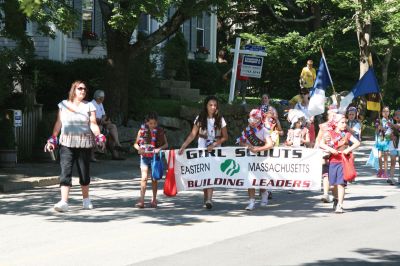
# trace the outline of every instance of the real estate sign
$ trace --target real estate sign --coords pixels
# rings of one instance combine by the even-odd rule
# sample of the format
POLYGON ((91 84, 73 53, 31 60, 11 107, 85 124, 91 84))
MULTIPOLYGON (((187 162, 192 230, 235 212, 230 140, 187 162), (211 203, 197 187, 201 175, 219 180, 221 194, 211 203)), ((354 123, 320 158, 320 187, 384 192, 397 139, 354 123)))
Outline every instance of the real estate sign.
POLYGON ((263 62, 263 57, 259 56, 245 55, 244 54, 242 63, 241 72, 240 71, 241 76, 245 76, 255 78, 261 78, 263 62))

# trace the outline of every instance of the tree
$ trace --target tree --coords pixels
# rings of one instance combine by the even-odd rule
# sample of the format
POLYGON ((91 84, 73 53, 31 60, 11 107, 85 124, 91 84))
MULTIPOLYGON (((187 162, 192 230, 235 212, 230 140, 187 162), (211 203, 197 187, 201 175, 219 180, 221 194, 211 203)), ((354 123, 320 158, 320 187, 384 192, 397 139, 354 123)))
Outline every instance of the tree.
MULTIPOLYGON (((109 85, 108 100, 113 103, 112 107, 109 111, 111 116, 117 116, 128 113, 128 90, 129 86, 128 82, 130 73, 129 67, 129 61, 134 59, 142 53, 147 52, 155 46, 165 40, 179 30, 184 21, 204 11, 210 10, 211 6, 222 4, 227 0, 97 0, 99 3, 104 22, 106 37, 107 57, 110 70, 108 80, 110 81, 109 85), (138 39, 135 43, 132 43, 132 34, 138 25, 141 14, 147 14, 163 23, 161 27, 156 31, 143 38, 138 39), (168 10, 173 10, 172 14, 168 19, 166 16, 168 10)), ((52 2, 58 2, 64 4, 68 1, 62 0, 53 1, 45 0, 19 0, 26 14, 31 17, 35 16, 39 11, 46 10, 51 13, 52 8, 57 7, 52 2)), ((70 28, 64 27, 58 27, 62 30, 66 31, 70 28)), ((69 11, 73 8, 69 7, 69 11)))

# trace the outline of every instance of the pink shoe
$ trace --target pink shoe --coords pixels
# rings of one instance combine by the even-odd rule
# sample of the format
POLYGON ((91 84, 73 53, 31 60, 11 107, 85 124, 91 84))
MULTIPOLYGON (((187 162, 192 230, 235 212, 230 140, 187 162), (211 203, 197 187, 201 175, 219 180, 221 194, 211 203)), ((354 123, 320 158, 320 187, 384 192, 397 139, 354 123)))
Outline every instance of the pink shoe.
POLYGON ((387 173, 385 172, 384 172, 381 177, 381 178, 388 179, 389 178, 387 173))
POLYGON ((380 170, 378 171, 376 176, 380 178, 381 178, 383 174, 383 170, 380 170))

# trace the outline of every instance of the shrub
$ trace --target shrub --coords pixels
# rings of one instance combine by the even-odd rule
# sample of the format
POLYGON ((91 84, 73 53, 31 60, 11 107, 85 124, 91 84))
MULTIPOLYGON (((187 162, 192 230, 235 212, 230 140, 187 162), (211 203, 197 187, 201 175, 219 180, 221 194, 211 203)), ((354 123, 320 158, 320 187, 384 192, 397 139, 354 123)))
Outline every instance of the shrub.
POLYGON ((187 43, 184 36, 181 32, 177 32, 174 37, 169 40, 162 50, 164 55, 164 76, 168 78, 171 76, 170 72, 175 70, 175 80, 189 80, 189 68, 187 47, 187 43))
POLYGON ((13 82, 20 79, 20 69, 23 64, 22 56, 19 52, 15 50, 5 49, 1 49, 0 52, 0 110, 4 108, 3 104, 7 103, 7 97, 10 96, 14 88, 13 82))
POLYGON ((218 86, 223 83, 222 78, 223 73, 220 72, 215 63, 207 62, 199 60, 190 60, 189 63, 190 77, 191 87, 201 90, 201 94, 214 94, 221 90, 218 86))
POLYGON ((38 103, 44 104, 43 109, 46 110, 53 110, 57 109, 57 104, 62 100, 67 98, 71 84, 74 80, 81 79, 87 82, 88 87, 90 90, 86 100, 91 100, 93 93, 96 89, 103 89, 105 83, 107 64, 105 59, 79 59, 65 63, 45 59, 33 61, 30 67, 27 71, 27 75, 33 75, 33 71, 38 71, 38 81, 36 87, 36 96, 38 103))
POLYGON ((3 149, 14 149, 15 147, 15 139, 13 127, 13 123, 10 116, 6 114, 7 115, 3 115, 0 119, 0 130, 1 134, 0 143, 0 148, 3 149))

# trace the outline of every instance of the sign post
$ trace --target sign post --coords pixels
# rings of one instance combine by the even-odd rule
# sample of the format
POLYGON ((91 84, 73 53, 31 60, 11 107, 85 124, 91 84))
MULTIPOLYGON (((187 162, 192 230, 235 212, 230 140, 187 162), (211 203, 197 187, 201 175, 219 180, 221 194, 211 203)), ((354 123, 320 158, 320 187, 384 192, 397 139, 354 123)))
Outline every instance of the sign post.
POLYGON ((265 47, 261 46, 253 45, 246 45, 244 50, 240 49, 241 38, 237 36, 235 45, 235 49, 229 50, 234 53, 234 57, 232 71, 230 86, 230 91, 228 101, 229 104, 232 104, 234 98, 235 90, 236 76, 239 57, 240 54, 253 55, 251 56, 245 56, 242 62, 241 75, 250 77, 259 78, 261 77, 262 68, 263 60, 263 56, 266 56, 265 47), (247 65, 243 62, 247 61, 247 65))

